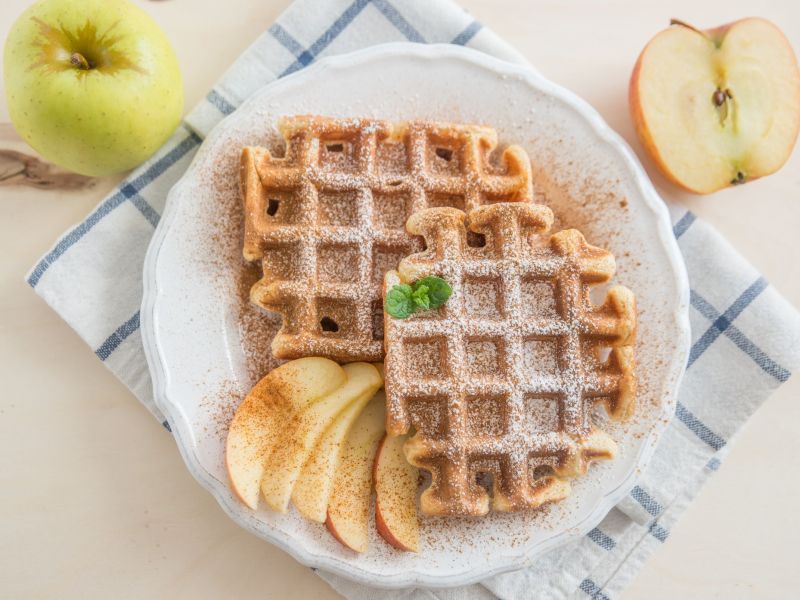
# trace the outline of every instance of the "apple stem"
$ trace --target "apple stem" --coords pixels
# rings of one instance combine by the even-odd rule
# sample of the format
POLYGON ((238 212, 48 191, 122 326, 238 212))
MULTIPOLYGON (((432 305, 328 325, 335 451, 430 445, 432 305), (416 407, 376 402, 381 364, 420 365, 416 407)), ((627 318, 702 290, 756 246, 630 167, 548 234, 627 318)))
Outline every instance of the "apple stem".
POLYGON ((670 26, 676 25, 679 26, 684 27, 693 31, 705 37, 708 37, 705 32, 702 31, 692 25, 678 19, 672 18, 670 20, 670 26))
POLYGON ((70 59, 70 63, 74 66, 80 70, 89 70, 92 68, 90 64, 86 58, 81 54, 76 52, 71 55, 70 59))

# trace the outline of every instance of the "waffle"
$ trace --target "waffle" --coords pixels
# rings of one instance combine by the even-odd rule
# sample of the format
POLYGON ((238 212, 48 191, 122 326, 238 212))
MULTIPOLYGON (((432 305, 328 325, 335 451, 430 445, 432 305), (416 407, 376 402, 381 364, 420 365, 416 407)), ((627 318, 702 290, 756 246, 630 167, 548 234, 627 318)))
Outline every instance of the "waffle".
POLYGON ((385 271, 396 268, 400 259, 423 248, 421 240, 403 229, 409 215, 432 206, 449 206, 469 210, 490 202, 532 200, 531 167, 525 151, 515 145, 505 149, 496 162, 490 157, 498 142, 495 130, 482 126, 424 122, 393 123, 376 120, 303 116, 283 118, 278 125, 286 144, 285 155, 277 158, 261 147, 248 147, 243 150, 241 176, 245 207, 244 257, 249 261, 262 260, 263 278, 251 288, 251 302, 283 316, 283 325, 273 341, 272 352, 278 358, 321 356, 344 362, 365 360, 376 361, 383 359, 383 318, 381 287, 385 271))
POLYGON ((421 494, 421 512, 433 515, 482 515, 491 507, 501 512, 533 508, 565 498, 570 492, 569 478, 585 473, 591 460, 613 458, 617 447, 609 435, 592 424, 594 405, 602 403, 611 419, 623 420, 635 409, 634 344, 636 321, 635 299, 631 291, 621 286, 610 287, 602 306, 590 301, 590 288, 608 281, 616 271, 613 254, 588 244, 580 232, 571 228, 545 238, 554 218, 547 207, 528 203, 503 203, 476 208, 468 214, 451 208, 431 209, 412 215, 407 226, 410 233, 423 236, 428 249, 402 260, 398 270, 385 274, 384 294, 397 283, 409 283, 431 274, 446 279, 454 291, 444 307, 399 320, 386 315, 386 359, 387 431, 394 436, 417 430, 404 447, 409 462, 431 473, 431 485, 421 494))

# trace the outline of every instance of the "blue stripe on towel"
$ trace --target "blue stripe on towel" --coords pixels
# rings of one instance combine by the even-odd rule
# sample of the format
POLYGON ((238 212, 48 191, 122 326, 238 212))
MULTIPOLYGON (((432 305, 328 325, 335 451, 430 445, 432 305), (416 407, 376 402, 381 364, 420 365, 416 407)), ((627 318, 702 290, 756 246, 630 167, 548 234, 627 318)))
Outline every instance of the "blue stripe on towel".
POLYGON ((419 43, 427 43, 424 38, 402 15, 388 0, 372 0, 372 5, 378 9, 396 29, 402 33, 409 41, 419 43))
POLYGON ((588 532, 587 537, 593 541, 601 547, 606 550, 612 550, 616 545, 616 541, 596 527, 588 532))
POLYGON ((696 217, 691 211, 687 211, 683 216, 673 227, 673 233, 675 238, 678 239, 684 234, 695 221, 696 217))
MULTIPOLYGON (((371 4, 399 31, 411 42, 426 43, 426 39, 422 35, 396 8, 389 0, 355 0, 340 16, 311 46, 306 49, 284 28, 278 24, 273 25, 269 30, 272 36, 296 57, 295 61, 286 68, 278 77, 282 77, 292 73, 308 65, 336 39, 367 5, 371 4)), ((467 43, 483 26, 477 22, 472 22, 467 28, 454 39, 452 43, 462 45, 467 43)))
POLYGON ((654 499, 640 486, 636 485, 631 491, 631 495, 651 516, 656 517, 662 513, 663 507, 654 499))
POLYGON ((284 28, 280 24, 276 22, 268 30, 270 34, 290 52, 297 58, 305 52, 303 46, 284 28))
POLYGON ((206 95, 206 100, 213 105, 223 114, 227 116, 235 111, 236 107, 226 99, 218 92, 214 88, 206 95))
POLYGON ((694 415, 684 404, 678 402, 676 408, 676 415, 680 421, 703 441, 716 450, 718 450, 725 446, 726 440, 714 432, 694 415))
POLYGON ((451 43, 457 45, 464 45, 468 43, 482 28, 482 24, 476 21, 473 21, 457 36, 453 39, 451 43))
POLYGON ((657 523, 657 521, 653 521, 649 527, 648 532, 654 537, 661 542, 665 542, 669 535, 669 531, 665 528, 657 523))
MULTIPOLYGON (((314 43, 314 44, 300 55, 297 60, 284 70, 278 77, 282 77, 294 72, 306 66, 328 46, 335 40, 338 36, 358 15, 370 2, 370 0, 355 0, 342 14, 314 43)), ((277 40, 282 43, 280 39, 277 40)))
POLYGON ((195 134, 190 131, 184 140, 164 156, 155 162, 139 176, 130 181, 104 202, 81 223, 60 240, 56 245, 36 266, 28 279, 29 285, 35 288, 41 278, 46 272, 58 259, 106 216, 124 202, 131 199, 192 150, 201 143, 201 139, 195 134))
POLYGON ((155 229, 160 219, 160 215, 145 199, 136 192, 134 192, 129 198, 130 202, 135 206, 150 223, 155 229))
POLYGON ((691 349, 687 367, 690 367, 708 348, 730 325, 752 301, 756 299, 760 294, 768 285, 764 277, 760 277, 740 295, 723 314, 719 315, 712 323, 708 330, 697 340, 691 349))
POLYGON ((120 344, 139 328, 140 324, 140 314, 138 310, 129 320, 124 323, 102 343, 95 353, 100 360, 105 361, 117 348, 120 344))
MULTIPOLYGON (((782 383, 787 381, 791 375, 790 371, 781 366, 764 353, 757 345, 750 340, 736 327, 729 322, 723 332, 734 344, 751 357, 754 362, 766 372, 782 383)), ((691 294, 691 303, 694 308, 713 323, 721 322, 722 317, 714 307, 698 293, 693 290, 691 294)))
POLYGON ((580 589, 584 592, 593 600, 611 600, 593 580, 587 578, 582 581, 580 585, 580 589))

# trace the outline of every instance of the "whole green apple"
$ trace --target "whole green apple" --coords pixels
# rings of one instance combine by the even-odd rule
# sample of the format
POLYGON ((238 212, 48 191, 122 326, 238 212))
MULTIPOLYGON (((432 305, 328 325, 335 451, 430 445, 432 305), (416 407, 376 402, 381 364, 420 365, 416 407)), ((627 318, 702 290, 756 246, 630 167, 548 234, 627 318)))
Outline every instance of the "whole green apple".
POLYGON ((66 169, 89 176, 104 176, 127 170, 143 162, 167 140, 180 121, 183 109, 182 81, 176 56, 165 34, 145 12, 126 0, 40 0, 23 13, 12 28, 4 47, 4 81, 11 120, 19 134, 46 159, 66 169))

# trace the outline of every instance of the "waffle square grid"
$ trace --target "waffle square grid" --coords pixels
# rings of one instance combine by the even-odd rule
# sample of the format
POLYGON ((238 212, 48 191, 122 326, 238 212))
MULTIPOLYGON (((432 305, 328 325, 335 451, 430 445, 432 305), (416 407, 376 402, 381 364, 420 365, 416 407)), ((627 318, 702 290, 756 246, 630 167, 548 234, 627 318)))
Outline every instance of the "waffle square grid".
POLYGON ((591 287, 607 282, 615 272, 614 256, 588 244, 579 230, 565 230, 545 238, 553 222, 552 212, 542 205, 503 203, 476 208, 467 215, 455 209, 431 209, 411 216, 408 231, 425 238, 427 250, 403 259, 398 270, 387 273, 383 290, 430 275, 444 277, 454 290, 444 307, 402 320, 386 316, 386 354, 387 429, 390 435, 406 434, 412 427, 417 431, 405 444, 408 461, 431 473, 431 486, 421 494, 421 511, 435 515, 482 515, 489 511, 490 497, 481 482, 491 478, 494 510, 505 511, 533 508, 565 498, 570 492, 569 478, 585 473, 591 460, 614 457, 616 446, 611 437, 591 423, 594 404, 603 404, 611 419, 624 419, 633 412, 636 388, 633 349, 636 325, 634 294, 620 285, 610 288, 602 305, 596 307, 590 299, 591 287), (472 244, 467 231, 482 235, 486 244, 472 244))
POLYGON ((497 144, 496 132, 488 127, 425 122, 392 123, 380 120, 300 116, 283 118, 278 124, 286 144, 285 155, 277 158, 258 146, 243 149, 241 175, 245 209, 244 257, 249 261, 262 260, 263 278, 251 288, 251 301, 283 316, 283 325, 273 342, 273 354, 279 358, 323 356, 342 361, 383 359, 383 316, 381 288, 385 272, 396 267, 401 258, 423 249, 421 238, 408 234, 403 226, 410 215, 430 207, 447 206, 469 210, 491 202, 532 201, 531 169, 527 154, 518 146, 507 147, 495 162, 491 155, 497 144))

